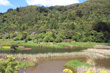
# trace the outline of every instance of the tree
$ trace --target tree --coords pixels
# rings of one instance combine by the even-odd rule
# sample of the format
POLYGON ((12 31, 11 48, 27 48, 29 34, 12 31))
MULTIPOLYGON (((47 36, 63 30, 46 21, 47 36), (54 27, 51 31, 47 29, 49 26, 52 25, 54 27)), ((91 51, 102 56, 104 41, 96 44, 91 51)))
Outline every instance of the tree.
POLYGON ((12 38, 16 40, 25 40, 28 35, 31 37, 31 36, 30 34, 33 32, 38 35, 33 35, 32 37, 34 37, 33 40, 38 41, 42 41, 48 38, 45 36, 48 36, 49 40, 48 41, 53 41, 54 38, 54 42, 57 37, 56 35, 60 35, 57 33, 64 33, 62 38, 71 40, 73 36, 73 40, 80 41, 94 41, 98 42, 96 38, 97 37, 104 35, 105 37, 99 42, 108 42, 109 38, 110 26, 110 5, 109 0, 89 0, 85 2, 80 4, 73 4, 65 6, 57 6, 47 7, 31 6, 16 8, 15 10, 9 11, 5 13, 0 13, 0 35, 2 35, 2 39, 5 38, 5 35, 10 34, 7 38, 6 36, 7 39, 12 39, 12 38), (21 35, 19 36, 13 32, 18 31, 23 35, 21 35), (91 33, 88 34, 88 32, 93 32, 91 31, 95 31, 97 32, 93 34, 91 33), (24 31, 29 33, 26 35, 22 32, 25 32, 24 31), (45 34, 46 32, 46 35, 42 35, 45 34), (52 34, 50 33, 51 31, 52 33, 52 34), (98 34, 101 33, 100 35, 98 34), (22 36, 22 38, 20 37, 22 36), (43 40, 41 40, 42 38, 43 40), (54 30, 56 31, 53 31, 54 30), (16 37, 17 36, 19 37, 16 37), (51 37, 51 40, 50 39, 51 37))
POLYGON ((8 12, 13 11, 13 9, 11 8, 6 11, 8 12))
POLYGON ((12 38, 16 41, 17 40, 21 40, 22 38, 22 34, 20 33, 18 33, 16 37, 12 38))
POLYGON ((45 41, 43 42, 49 42, 50 37, 46 36, 43 40, 45 41))
POLYGON ((110 27, 106 24, 108 23, 100 22, 98 23, 94 25, 93 24, 93 29, 99 32, 102 31, 108 31, 110 29, 107 27, 110 27))
POLYGON ((0 39, 2 39, 2 36, 0 34, 0 39))
POLYGON ((16 8, 16 11, 19 12, 20 11, 19 8, 16 8))
POLYGON ((57 37, 55 40, 55 42, 58 42, 56 43, 61 42, 62 42, 63 39, 61 37, 57 37))

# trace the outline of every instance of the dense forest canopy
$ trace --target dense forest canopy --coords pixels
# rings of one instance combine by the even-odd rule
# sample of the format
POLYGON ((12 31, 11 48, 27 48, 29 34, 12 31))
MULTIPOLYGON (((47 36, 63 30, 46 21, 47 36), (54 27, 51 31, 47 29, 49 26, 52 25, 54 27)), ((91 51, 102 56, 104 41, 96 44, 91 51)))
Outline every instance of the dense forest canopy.
POLYGON ((41 41, 50 42, 60 42, 67 39, 75 41, 88 42, 86 41, 95 42, 110 42, 110 4, 110 0, 89 0, 85 2, 80 4, 74 4, 66 6, 54 6, 48 7, 30 6, 13 9, 12 8, 8 9, 6 13, 0 13, 0 39, 6 39, 23 40, 33 40, 33 39, 38 42, 43 42, 41 41))

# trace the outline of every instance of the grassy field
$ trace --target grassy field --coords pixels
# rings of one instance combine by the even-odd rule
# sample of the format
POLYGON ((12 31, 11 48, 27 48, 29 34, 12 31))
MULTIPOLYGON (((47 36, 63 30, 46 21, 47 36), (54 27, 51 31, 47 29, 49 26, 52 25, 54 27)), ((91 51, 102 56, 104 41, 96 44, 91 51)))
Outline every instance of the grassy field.
POLYGON ((62 48, 66 46, 75 47, 73 46, 78 47, 87 47, 88 48, 93 47, 97 45, 110 45, 110 43, 103 43, 89 42, 65 42, 57 43, 53 42, 55 43, 49 42, 44 42, 38 43, 34 43, 31 41, 30 41, 26 43, 23 41, 15 41, 8 39, 4 40, 0 40, 0 45, 11 45, 16 44, 24 46, 40 46, 53 47, 62 48))
POLYGON ((70 42, 72 43, 60 42, 62 43, 57 43, 57 45, 62 45, 69 46, 73 46, 86 47, 93 47, 97 45, 110 45, 110 43, 102 43, 90 42, 70 42))

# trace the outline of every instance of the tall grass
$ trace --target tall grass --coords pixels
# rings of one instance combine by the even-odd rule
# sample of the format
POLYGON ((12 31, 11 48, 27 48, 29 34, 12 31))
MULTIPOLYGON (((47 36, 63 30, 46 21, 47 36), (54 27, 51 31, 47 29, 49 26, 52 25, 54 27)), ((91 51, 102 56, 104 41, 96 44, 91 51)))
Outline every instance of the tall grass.
POLYGON ((53 58, 59 58, 57 59, 62 58, 70 58, 81 57, 94 58, 103 58, 107 57, 102 54, 96 53, 80 52, 74 52, 72 53, 53 53, 39 54, 0 54, 1 57, 6 57, 8 55, 14 55, 15 58, 20 59, 25 59, 35 61, 39 61, 37 60, 44 58, 42 59, 53 58))
POLYGON ((77 68, 77 73, 110 73, 110 70, 105 68, 99 67, 92 67, 82 66, 77 68), (86 72, 91 69, 92 72, 86 72), (102 71, 107 71, 105 72, 100 72, 102 71))
POLYGON ((75 69, 76 69, 81 66, 83 66, 81 65, 89 67, 91 66, 87 63, 76 60, 69 60, 67 64, 65 66, 75 69))

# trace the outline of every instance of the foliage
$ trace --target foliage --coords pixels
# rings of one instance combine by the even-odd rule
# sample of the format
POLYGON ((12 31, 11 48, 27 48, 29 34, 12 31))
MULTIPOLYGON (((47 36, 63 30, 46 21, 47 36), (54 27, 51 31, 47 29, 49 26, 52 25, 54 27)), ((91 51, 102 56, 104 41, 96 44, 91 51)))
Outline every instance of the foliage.
POLYGON ((11 49, 15 49, 14 50, 18 49, 18 45, 17 44, 13 44, 12 46, 11 44, 11 49))
POLYGON ((13 61, 16 59, 11 55, 6 57, 9 59, 6 60, 0 59, 0 73, 11 73, 9 72, 14 73, 18 73, 18 64, 20 63, 13 61))
POLYGON ((12 56, 14 55, 10 55, 6 57, 9 58, 7 60, 3 59, 0 59, 0 73, 18 73, 20 67, 21 68, 25 68, 31 66, 35 66, 37 64, 35 62, 31 61, 32 62, 21 61, 19 62, 15 61, 15 57, 12 56))
POLYGON ((72 70, 68 69, 64 69, 63 72, 73 73, 72 70))
POLYGON ((72 60, 68 61, 68 62, 65 66, 77 69, 78 67, 83 66, 91 66, 87 63, 81 62, 77 60, 72 60))
POLYGON ((34 62, 30 62, 22 61, 21 63, 20 61, 18 67, 21 68, 25 68, 31 66, 35 66, 37 64, 34 62))
POLYGON ((21 40, 22 39, 22 35, 23 34, 19 33, 15 36, 17 37, 12 38, 16 41, 17 40, 21 40))
MULTIPOLYGON (((90 67, 86 73, 96 73, 96 70, 91 68, 90 67)), ((107 73, 107 71, 103 70, 101 70, 100 73, 107 73)))
POLYGON ((58 43, 59 42, 62 42, 63 39, 61 37, 58 37, 54 40, 58 43))
POLYGON ((55 37, 56 37, 54 33, 52 32, 46 32, 44 39, 44 42, 53 42, 55 37))
POLYGON ((0 34, 0 39, 2 39, 2 36, 0 34))
MULTIPOLYGON (((17 8, 13 10, 14 9, 8 9, 6 13, 0 13, 0 34, 2 35, 2 39, 14 39, 15 41, 20 40, 25 40, 26 38, 26 42, 30 40, 33 40, 34 42, 35 38, 38 42, 46 41, 47 42, 62 42, 62 40, 68 39, 79 42, 110 42, 110 20, 110 5, 109 0, 89 0, 85 2, 80 4, 73 4, 66 6, 56 6, 48 7, 30 6, 17 8), (34 34, 31 33, 35 32, 34 33, 34 34), (60 39, 60 41, 57 40, 60 39), (23 33, 26 32, 28 33, 23 33), (60 36, 59 34, 60 32, 60 36)), ((1 40, 1 37, 0 35, 0 38, 1 40)))

